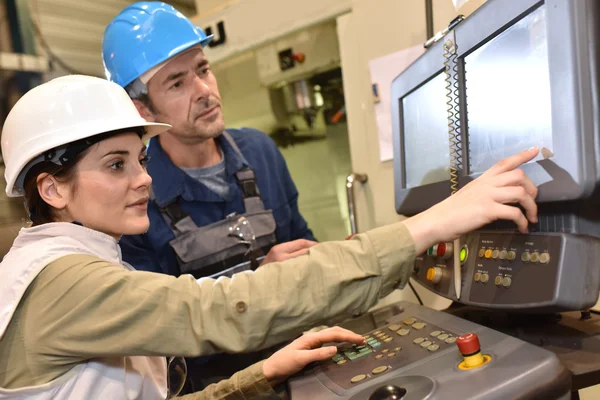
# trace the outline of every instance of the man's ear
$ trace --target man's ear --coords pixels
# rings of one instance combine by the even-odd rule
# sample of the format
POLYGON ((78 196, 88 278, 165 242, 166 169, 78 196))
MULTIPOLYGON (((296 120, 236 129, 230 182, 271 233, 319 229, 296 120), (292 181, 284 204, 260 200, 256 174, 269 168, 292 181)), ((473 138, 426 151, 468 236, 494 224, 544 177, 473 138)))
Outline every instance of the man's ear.
POLYGON ((64 210, 68 204, 69 196, 67 185, 56 180, 56 178, 48 173, 38 175, 36 182, 38 191, 42 200, 52 207, 58 210, 64 210))
POLYGON ((145 119, 148 122, 156 122, 154 115, 148 106, 142 102, 136 99, 132 100, 141 117, 145 119))

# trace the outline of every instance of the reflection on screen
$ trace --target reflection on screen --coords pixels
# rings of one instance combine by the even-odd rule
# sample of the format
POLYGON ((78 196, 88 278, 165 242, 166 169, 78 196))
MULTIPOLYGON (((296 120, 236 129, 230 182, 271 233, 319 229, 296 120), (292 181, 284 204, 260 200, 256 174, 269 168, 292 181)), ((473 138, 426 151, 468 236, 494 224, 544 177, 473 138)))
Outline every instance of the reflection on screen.
POLYGON ((466 89, 468 122, 470 173, 483 172, 499 160, 534 146, 544 146, 552 150, 550 85, 548 65, 546 34, 545 6, 542 6, 521 20, 494 39, 465 58, 466 89))
POLYGON ((436 77, 402 99, 404 135, 404 156, 407 188, 448 180, 450 163, 446 97, 444 74, 440 74, 436 77))

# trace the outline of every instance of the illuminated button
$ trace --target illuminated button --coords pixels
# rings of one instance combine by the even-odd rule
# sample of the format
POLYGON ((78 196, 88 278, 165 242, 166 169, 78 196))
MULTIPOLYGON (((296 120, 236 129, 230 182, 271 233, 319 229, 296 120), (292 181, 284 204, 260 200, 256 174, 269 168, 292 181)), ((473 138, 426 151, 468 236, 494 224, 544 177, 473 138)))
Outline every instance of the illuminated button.
POLYGON ((521 261, 525 262, 529 262, 531 258, 531 256, 529 252, 523 252, 521 256, 521 261))
POLYGON ((389 325, 389 330, 394 331, 396 331, 400 329, 401 327, 402 326, 395 324, 389 325))
POLYGON ((426 348, 433 344, 431 341, 425 341, 421 343, 420 342, 420 346, 424 348, 426 348))
POLYGON ((515 251, 509 251, 507 254, 507 258, 509 261, 513 261, 516 257, 516 255, 515 251))
POLYGON ((481 275, 481 282, 483 283, 487 283, 489 280, 489 275, 485 273, 481 275))
POLYGON ((403 323, 407 325, 411 325, 415 323, 416 322, 418 321, 414 318, 409 318, 404 320, 403 319, 403 323))
POLYGON ((504 277, 502 280, 502 285, 505 287, 510 287, 512 282, 511 278, 509 277, 504 277))
POLYGON ((451 337, 447 339, 446 338, 445 343, 450 344, 454 343, 456 342, 456 338, 455 337, 451 337))
POLYGON ((389 351, 389 349, 384 349, 383 348, 382 353, 388 353, 389 351))
POLYGON ((540 256, 540 263, 545 264, 547 264, 550 260, 550 255, 547 253, 542 253, 540 256))
POLYGON ((355 377, 351 378, 351 383, 357 383, 361 381, 362 381, 367 378, 367 376, 363 374, 359 374, 361 375, 353 376, 355 377))
POLYGON ((397 347, 393 350, 397 352, 402 350, 402 347, 397 347))
POLYGON ((375 375, 382 373, 386 371, 387 371, 388 367, 386 366, 379 366, 381 367, 377 367, 372 370, 372 373, 375 375))
POLYGON ((401 336, 405 336, 409 334, 411 330, 407 329, 404 328, 399 330, 398 329, 397 334, 401 336))
POLYGON ((421 322, 415 322, 417 323, 413 324, 413 328, 417 330, 419 330, 423 329, 426 325, 425 323, 421 322))
POLYGON ((383 355, 381 354, 377 355, 374 357, 377 359, 382 359, 383 357, 383 355))
POLYGON ((342 365, 347 363, 347 360, 340 360, 342 361, 338 361, 337 364, 338 365, 342 365))
POLYGON ((426 277, 426 279, 434 284, 436 284, 440 282, 442 278, 443 273, 441 268, 439 267, 432 267, 427 270, 426 277))
POLYGON ((477 282, 479 282, 481 277, 481 273, 480 272, 476 272, 478 273, 475 273, 474 277, 474 281, 477 282))
POLYGON ((435 344, 430 345, 427 349, 428 351, 433 352, 438 350, 439 349, 439 345, 435 344))
POLYGON ((478 251, 478 256, 479 258, 483 258, 485 254, 485 248, 484 250, 483 248, 478 251))
POLYGON ((502 276, 496 276, 495 281, 494 280, 495 285, 500 286, 502 282, 502 276))
POLYGON ((493 250, 492 253, 492 258, 494 259, 498 258, 499 254, 499 251, 497 250, 493 250))
POLYGON ((508 254, 506 250, 503 250, 499 252, 498 258, 502 260, 506 259, 507 258, 507 254, 508 254))
POLYGON ((390 338, 387 338, 383 341, 386 343, 388 343, 392 341, 394 339, 390 338))
POLYGON ((460 251, 459 256, 459 257, 461 264, 465 262, 468 256, 468 250, 466 246, 463 246, 460 251))
POLYGON ((396 354, 395 352, 391 352, 386 355, 390 358, 395 356, 396 354))
POLYGON ((540 259, 539 253, 535 252, 531 254, 530 260, 532 263, 536 263, 539 262, 539 257, 540 259))
POLYGON ((485 258, 489 259, 490 257, 491 259, 492 254, 492 250, 490 249, 489 249, 485 251, 485 258))
POLYGON ((435 337, 439 336, 439 335, 443 332, 439 331, 434 331, 429 334, 433 337, 435 337))
POLYGON ((437 337, 438 339, 444 341, 442 340, 446 340, 449 336, 450 335, 443 333, 445 334, 442 334, 437 337))
POLYGON ((417 338, 413 340, 414 345, 415 344, 419 344, 425 341, 425 339, 421 337, 419 338, 417 338))

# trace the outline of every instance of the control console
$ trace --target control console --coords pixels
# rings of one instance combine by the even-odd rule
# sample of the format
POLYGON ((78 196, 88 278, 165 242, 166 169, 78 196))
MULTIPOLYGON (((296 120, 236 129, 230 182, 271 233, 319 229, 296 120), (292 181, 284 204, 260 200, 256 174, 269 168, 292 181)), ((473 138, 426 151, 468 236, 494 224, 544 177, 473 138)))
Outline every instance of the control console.
POLYGON ((600 240, 592 237, 557 233, 543 233, 521 234, 488 231, 472 233, 462 238, 460 249, 454 249, 453 243, 440 243, 428 249, 424 254, 417 256, 413 276, 422 284, 437 294, 464 304, 493 308, 510 309, 522 309, 528 312, 554 312, 589 308, 596 303, 600 285, 600 270, 597 266, 597 261, 600 257, 600 240), (454 252, 458 252, 461 265, 462 286, 460 299, 457 298, 454 286, 454 252))
POLYGON ((368 332, 362 332, 367 342, 363 345, 340 345, 337 353, 331 360, 321 363, 289 380, 289 395, 292 400, 317 399, 321 400, 336 399, 367 400, 392 399, 500 399, 519 398, 570 399, 571 376, 559 361, 555 354, 498 332, 442 312, 405 302, 396 304, 402 311, 388 320, 385 325, 368 332))

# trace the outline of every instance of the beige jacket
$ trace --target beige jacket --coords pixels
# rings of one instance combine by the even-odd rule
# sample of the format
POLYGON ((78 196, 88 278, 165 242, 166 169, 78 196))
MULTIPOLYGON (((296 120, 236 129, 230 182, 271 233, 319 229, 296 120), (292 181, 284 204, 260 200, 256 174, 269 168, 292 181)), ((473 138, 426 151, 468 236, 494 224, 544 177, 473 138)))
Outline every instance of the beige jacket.
MULTIPOLYGON (((415 257, 413 241, 403 224, 399 223, 358 235, 350 241, 323 243, 311 248, 308 255, 284 262, 266 265, 253 272, 244 272, 229 278, 195 280, 189 275, 178 277, 128 270, 119 262, 95 253, 65 255, 51 262, 35 276, 4 327, 0 311, 0 394, 26 387, 52 384, 78 366, 99 359, 139 356, 153 358, 173 355, 190 356, 206 355, 222 351, 239 352, 261 349, 292 338, 309 328, 334 318, 344 319, 365 312, 381 298, 407 282, 415 257)), ((259 363, 200 393, 184 397, 190 399, 237 399, 269 397, 275 395, 264 377, 259 363)), ((52 234, 68 234, 70 239, 82 242, 92 241, 99 233, 71 224, 48 224, 61 227, 52 234)), ((7 265, 0 264, 0 275, 7 265)), ((29 234, 26 228, 19 236, 29 234)), ((23 268, 17 264, 8 268, 23 268)))

